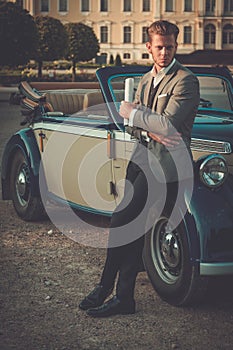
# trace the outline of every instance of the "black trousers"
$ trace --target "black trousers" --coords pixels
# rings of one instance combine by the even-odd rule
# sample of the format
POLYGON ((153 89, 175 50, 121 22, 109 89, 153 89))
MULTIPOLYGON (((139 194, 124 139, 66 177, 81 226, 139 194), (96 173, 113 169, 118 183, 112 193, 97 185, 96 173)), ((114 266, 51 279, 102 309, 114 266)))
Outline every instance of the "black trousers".
MULTIPOLYGON (((125 192, 123 200, 116 209, 113 214, 111 221, 109 237, 109 246, 107 250, 107 255, 100 283, 107 289, 109 289, 114 286, 115 280, 119 273, 116 288, 116 295, 121 301, 126 303, 134 298, 134 291, 136 279, 141 263, 145 232, 148 228, 146 229, 147 214, 150 208, 160 196, 160 192, 161 184, 158 184, 149 169, 145 172, 134 163, 130 162, 127 169, 125 192)), ((177 183, 173 183, 168 186, 167 198, 175 198, 177 193, 177 183)))

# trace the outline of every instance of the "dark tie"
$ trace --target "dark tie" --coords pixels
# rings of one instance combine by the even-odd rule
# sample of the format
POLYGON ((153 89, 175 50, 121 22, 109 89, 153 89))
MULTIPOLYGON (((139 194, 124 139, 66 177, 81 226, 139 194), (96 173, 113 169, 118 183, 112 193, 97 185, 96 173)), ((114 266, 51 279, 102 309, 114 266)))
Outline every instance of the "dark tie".
POLYGON ((154 87, 154 80, 152 80, 152 81, 149 94, 147 105, 148 108, 152 109, 154 98, 156 93, 158 89, 159 84, 156 85, 156 87, 154 87))

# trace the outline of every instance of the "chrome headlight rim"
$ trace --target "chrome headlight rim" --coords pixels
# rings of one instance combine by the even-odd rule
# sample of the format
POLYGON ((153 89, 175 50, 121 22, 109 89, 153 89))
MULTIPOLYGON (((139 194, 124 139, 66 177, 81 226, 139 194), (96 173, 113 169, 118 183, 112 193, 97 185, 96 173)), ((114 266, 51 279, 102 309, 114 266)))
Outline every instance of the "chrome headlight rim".
POLYGON ((226 180, 228 175, 228 167, 226 161, 226 160, 222 155, 218 154, 212 154, 200 159, 199 160, 199 176, 202 183, 209 188, 213 189, 218 188, 223 185, 223 184, 226 180))

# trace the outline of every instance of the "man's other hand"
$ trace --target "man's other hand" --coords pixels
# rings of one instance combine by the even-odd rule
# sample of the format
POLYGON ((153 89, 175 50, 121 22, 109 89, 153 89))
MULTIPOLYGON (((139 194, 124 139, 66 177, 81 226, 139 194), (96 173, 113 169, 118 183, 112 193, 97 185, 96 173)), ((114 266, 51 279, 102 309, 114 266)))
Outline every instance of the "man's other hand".
POLYGON ((148 136, 154 140, 166 146, 167 147, 173 147, 179 144, 182 138, 181 139, 181 134, 179 133, 178 132, 172 135, 166 136, 162 136, 164 135, 148 132, 148 136))

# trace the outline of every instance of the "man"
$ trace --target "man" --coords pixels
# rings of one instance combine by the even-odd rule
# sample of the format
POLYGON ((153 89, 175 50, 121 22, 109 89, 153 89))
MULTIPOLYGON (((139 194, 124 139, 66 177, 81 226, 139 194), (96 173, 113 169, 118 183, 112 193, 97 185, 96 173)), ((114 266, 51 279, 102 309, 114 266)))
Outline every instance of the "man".
POLYGON ((195 117, 199 102, 199 86, 197 78, 187 69, 177 62, 174 57, 177 49, 177 38, 179 31, 178 26, 166 21, 155 21, 148 29, 148 35, 147 50, 152 56, 154 62, 153 69, 142 78, 138 87, 134 103, 122 101, 119 113, 122 117, 128 120, 128 131, 138 140, 127 169, 126 179, 131 186, 126 184, 125 196, 122 202, 114 212, 111 220, 109 244, 106 260, 100 283, 96 287, 78 306, 83 310, 87 310, 88 315, 94 317, 106 317, 117 314, 135 314, 134 288, 143 250, 144 236, 153 223, 147 223, 147 214, 155 201, 163 197, 160 184, 166 183, 166 197, 164 206, 171 213, 179 191, 180 176, 182 181, 191 176, 192 170, 189 166, 182 166, 182 171, 177 170, 177 163, 186 158, 191 156, 190 145, 192 125, 195 117), (116 295, 104 304, 105 299, 112 293, 117 273, 118 277, 116 288, 116 295), (175 152, 170 151, 174 146, 175 152))

